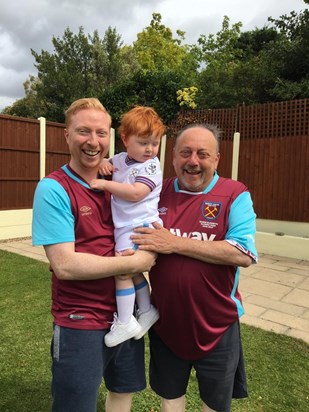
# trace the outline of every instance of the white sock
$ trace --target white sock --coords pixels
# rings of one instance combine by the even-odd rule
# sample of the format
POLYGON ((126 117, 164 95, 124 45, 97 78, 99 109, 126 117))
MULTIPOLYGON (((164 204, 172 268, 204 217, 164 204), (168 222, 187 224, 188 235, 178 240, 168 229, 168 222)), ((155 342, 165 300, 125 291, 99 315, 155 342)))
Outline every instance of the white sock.
POLYGON ((130 320, 132 313, 133 315, 135 300, 135 290, 134 288, 130 288, 128 289, 118 289, 117 288, 116 293, 117 313, 119 321, 122 323, 127 324, 130 320))
POLYGON ((136 299, 139 311, 142 313, 148 312, 150 308, 150 291, 148 282, 146 280, 142 282, 136 285, 135 284, 135 289, 136 299))

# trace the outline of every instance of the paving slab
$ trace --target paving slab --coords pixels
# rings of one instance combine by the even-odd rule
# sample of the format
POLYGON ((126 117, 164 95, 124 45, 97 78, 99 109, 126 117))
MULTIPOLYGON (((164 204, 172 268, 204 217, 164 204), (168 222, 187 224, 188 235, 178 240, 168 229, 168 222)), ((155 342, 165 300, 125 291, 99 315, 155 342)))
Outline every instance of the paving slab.
POLYGON ((298 289, 292 289, 287 295, 282 298, 283 302, 291 303, 294 304, 308 308, 309 308, 309 291, 297 288, 298 289))
POLYGON ((245 313, 250 316, 255 317, 261 317, 261 315, 267 311, 267 308, 253 304, 250 303, 249 304, 247 300, 244 307, 245 309, 245 313))
POLYGON ((263 313, 262 313, 260 317, 265 320, 269 321, 296 329, 304 332, 309 333, 309 321, 305 319, 287 314, 285 314, 281 312, 273 310, 268 310, 263 313))
POLYGON ((290 287, 267 281, 253 278, 249 278, 247 277, 243 279, 240 276, 239 288, 240 292, 243 290, 261 296, 265 296, 271 298, 275 300, 280 300, 290 292, 293 290, 292 287, 290 287))
POLYGON ((309 276, 307 276, 304 281, 300 284, 299 283, 298 288, 304 290, 308 290, 309 292, 309 276))
POLYGON ((309 321, 309 310, 307 310, 302 316, 304 319, 308 319, 309 321))
MULTIPOLYGON (((241 323, 260 328, 269 331, 281 334, 286 334, 287 330, 288 332, 288 327, 284 325, 269 321, 257 317, 246 314, 241 318, 241 323)), ((308 342, 309 344, 309 340, 308 338, 308 342)))
MULTIPOLYGON (((245 309, 247 313, 248 308, 248 304, 252 304, 259 307, 266 309, 271 309, 294 316, 298 316, 301 317, 306 318, 306 308, 292 304, 287 303, 280 301, 276 301, 263 296, 253 295, 242 297, 245 299, 245 309)), ((309 312, 308 315, 309 318, 309 312)))
POLYGON ((305 280, 306 280, 306 278, 305 274, 302 275, 296 274, 293 272, 283 272, 276 270, 267 268, 267 269, 262 270, 253 274, 252 275, 253 278, 264 280, 266 281, 284 285, 289 286, 294 288, 295 287, 305 280))
POLYGON ((290 329, 287 329, 285 333, 284 334, 288 335, 286 336, 290 336, 294 338, 302 340, 309 344, 308 334, 309 333, 305 332, 292 328, 290 329))

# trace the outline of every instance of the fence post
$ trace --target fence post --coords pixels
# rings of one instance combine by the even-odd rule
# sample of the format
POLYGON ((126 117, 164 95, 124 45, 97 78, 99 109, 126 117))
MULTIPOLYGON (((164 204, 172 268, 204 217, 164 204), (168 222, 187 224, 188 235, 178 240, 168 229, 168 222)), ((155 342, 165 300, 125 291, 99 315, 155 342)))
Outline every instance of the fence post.
POLYGON ((233 146, 232 165, 232 170, 231 177, 233 180, 237 180, 238 178, 238 174, 239 154, 240 138, 240 134, 239 132, 235 132, 233 138, 233 146))
POLYGON ((160 153, 160 166, 162 174, 163 177, 164 169, 165 160, 166 144, 166 135, 163 135, 161 140, 160 153))
POLYGON ((45 177, 46 171, 46 118, 42 117, 39 117, 38 119, 40 123, 40 154, 39 159, 40 157, 39 163, 40 161, 39 168, 39 172, 40 180, 45 177))
POLYGON ((111 158, 114 156, 115 152, 115 129, 111 128, 110 133, 110 139, 109 148, 108 157, 111 158))

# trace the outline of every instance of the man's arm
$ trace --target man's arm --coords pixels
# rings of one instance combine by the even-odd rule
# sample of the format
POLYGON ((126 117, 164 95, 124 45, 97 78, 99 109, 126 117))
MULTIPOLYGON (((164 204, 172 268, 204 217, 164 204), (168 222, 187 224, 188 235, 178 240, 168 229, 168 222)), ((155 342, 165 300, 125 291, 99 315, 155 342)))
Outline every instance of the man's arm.
POLYGON ((251 265, 252 261, 251 257, 247 255, 234 246, 224 240, 220 241, 203 241, 194 239, 178 237, 170 233, 171 232, 155 222, 153 225, 155 229, 143 227, 135 229, 135 234, 131 236, 132 241, 139 245, 139 250, 150 251, 166 254, 175 253, 210 263, 217 264, 229 265, 247 267, 251 265))
POLYGON ((139 228, 135 230, 136 235, 131 236, 133 242, 139 245, 140 250, 154 251, 162 253, 176 253, 209 263, 247 267, 257 260, 257 254, 254 243, 254 236, 256 229, 255 221, 257 216, 254 211, 250 193, 246 191, 238 196, 232 204, 229 215, 228 228, 224 240, 205 241, 175 236, 157 223, 152 224, 157 229, 145 228, 139 228))
POLYGON ((32 229, 32 237, 33 245, 43 245, 52 268, 55 274, 59 279, 72 280, 84 280, 97 279, 114 275, 129 274, 134 274, 143 271, 148 271, 155 261, 155 255, 137 251, 133 256, 107 257, 103 257, 87 253, 76 252, 75 248, 74 217, 72 213, 71 203, 68 194, 60 184, 53 179, 45 178, 39 183, 35 193, 33 210, 32 229))
POLYGON ((130 274, 134 274, 149 270, 155 263, 156 254, 152 253, 137 251, 130 256, 103 257, 86 253, 75 252, 74 242, 63 243, 44 246, 46 254, 55 275, 62 280, 87 280, 98 279, 115 275, 130 274))

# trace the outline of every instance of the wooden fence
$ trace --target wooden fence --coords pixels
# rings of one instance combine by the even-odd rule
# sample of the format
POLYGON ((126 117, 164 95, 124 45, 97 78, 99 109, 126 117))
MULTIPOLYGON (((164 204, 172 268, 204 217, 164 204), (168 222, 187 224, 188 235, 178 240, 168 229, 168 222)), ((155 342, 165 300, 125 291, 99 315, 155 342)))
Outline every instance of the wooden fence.
POLYGON ((240 106, 234 109, 198 110, 180 112, 174 123, 170 125, 170 137, 167 141, 167 147, 165 161, 165 175, 174 175, 172 164, 172 148, 174 144, 176 132, 186 124, 204 122, 217 124, 224 132, 220 148, 221 155, 218 172, 221 176, 230 177, 232 168, 232 142, 233 136, 236 131, 240 133, 240 143, 238 179, 247 185, 251 193, 258 218, 300 222, 309 222, 309 99, 289 101, 250 106, 240 106))
MULTIPOLYGON (((40 178, 40 124, 39 120, 10 116, 0 115, 0 210, 25 209, 32 208, 33 197, 35 188, 40 178)), ((46 122, 46 175, 69 160, 69 155, 67 146, 64 137, 64 125, 59 123, 46 122)))
MULTIPOLYGON (((252 195, 256 212, 259 218, 300 222, 309 222, 309 99, 250 106, 241 106, 231 109, 181 111, 173 123, 169 125, 169 135, 166 146, 164 177, 174 175, 172 164, 172 148, 174 144, 176 132, 184 125, 193 122, 216 123, 224 132, 220 147, 221 156, 218 171, 221 176, 230 177, 232 168, 232 156, 233 136, 236 131, 240 133, 240 145, 238 179, 247 185, 252 195)), ((39 121, 29 119, 0 115, 0 210, 31 208, 34 190, 39 178, 39 154, 40 148, 39 121)), ((69 157, 63 133, 64 124, 46 122, 46 174, 68 161, 69 157)))

